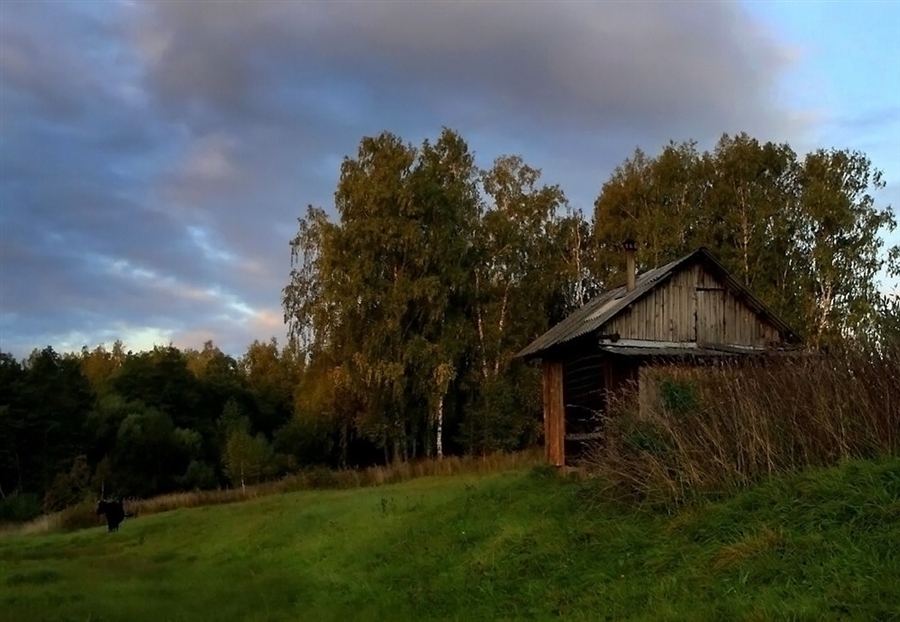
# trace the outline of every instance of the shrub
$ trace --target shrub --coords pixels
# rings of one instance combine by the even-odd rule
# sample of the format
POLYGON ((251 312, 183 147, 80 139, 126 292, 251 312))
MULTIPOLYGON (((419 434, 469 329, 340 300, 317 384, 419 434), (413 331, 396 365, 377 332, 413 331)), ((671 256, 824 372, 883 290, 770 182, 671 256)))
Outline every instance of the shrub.
POLYGON ((105 524, 105 518, 96 514, 96 503, 86 501, 76 505, 72 506, 58 513, 58 526, 63 529, 69 530, 73 530, 92 527, 105 524))
POLYGON ((261 482, 274 472, 276 467, 272 449, 262 434, 252 436, 245 430, 235 430, 229 434, 223 453, 223 470, 233 485, 244 487, 248 484, 253 484, 261 482))
POLYGON ((42 511, 42 504, 40 498, 34 494, 14 494, 0 499, 0 522, 21 522, 30 520, 40 515, 42 511))
POLYGON ((679 416, 686 415, 697 410, 700 405, 699 397, 696 385, 683 379, 665 378, 660 382, 659 395, 662 406, 671 413, 679 416))
POLYGON ((189 490, 202 490, 215 488, 218 484, 218 479, 213 468, 206 463, 200 460, 192 460, 189 464, 184 475, 176 479, 176 483, 183 488, 189 490))
POLYGON ((81 502, 92 495, 91 484, 91 470, 85 455, 80 455, 75 458, 72 467, 68 473, 58 473, 44 496, 43 507, 44 512, 53 512, 81 502))
POLYGON ((538 369, 515 367, 508 375, 498 376, 482 383, 479 388, 477 398, 466 408, 459 435, 459 439, 468 452, 481 455, 501 451, 512 451, 534 445, 542 433, 540 414, 541 408, 538 369))
POLYGON ((337 472, 322 466, 310 469, 306 474, 306 484, 309 488, 316 489, 341 488, 340 481, 337 472))

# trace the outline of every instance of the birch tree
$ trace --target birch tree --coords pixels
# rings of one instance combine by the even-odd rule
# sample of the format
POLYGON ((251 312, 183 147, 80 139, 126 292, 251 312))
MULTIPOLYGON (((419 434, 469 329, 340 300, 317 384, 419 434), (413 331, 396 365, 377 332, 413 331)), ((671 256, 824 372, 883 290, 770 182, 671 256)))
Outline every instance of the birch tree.
MULTIPOLYGON (((293 337, 303 340, 309 352, 328 351, 335 367, 342 368, 348 392, 363 406, 356 424, 383 445, 387 457, 397 460, 416 452, 418 430, 433 427, 435 415, 428 412, 427 404, 435 403, 435 378, 439 370, 456 368, 466 346, 468 291, 474 255, 471 235, 476 223, 478 199, 474 161, 463 139, 448 129, 437 140, 415 148, 390 134, 363 139, 356 158, 344 160, 335 200, 338 222, 332 224, 323 211, 311 208, 301 222, 293 244, 294 270, 283 301, 293 337)), ((446 392, 450 385, 448 381, 437 384, 446 392)))
POLYGON ((844 150, 817 151, 800 158, 787 144, 763 143, 744 134, 722 137, 713 151, 700 153, 694 143, 670 144, 654 159, 639 151, 617 168, 595 202, 594 233, 600 259, 599 276, 610 284, 623 281, 618 246, 627 236, 639 240, 638 265, 639 271, 664 263, 704 245, 711 249, 726 266, 813 344, 858 331, 874 311, 878 298, 876 274, 898 253, 884 247, 883 233, 896 227, 891 207, 876 205, 875 192, 883 186, 881 175, 863 154, 844 150))
POLYGON ((526 343, 548 328, 549 324, 584 303, 591 288, 589 275, 591 238, 588 225, 579 212, 570 209, 565 195, 558 185, 539 185, 541 172, 527 165, 520 156, 505 156, 497 159, 489 170, 483 172, 481 181, 488 203, 482 216, 476 240, 481 258, 473 274, 476 288, 475 319, 478 342, 479 364, 482 380, 490 381, 505 371, 516 352, 526 343))
POLYGON ((492 167, 482 173, 481 184, 486 201, 475 237, 479 258, 473 274, 475 289, 473 321, 476 341, 473 406, 468 410, 464 428, 467 448, 476 452, 514 448, 531 438, 541 409, 530 399, 539 392, 536 370, 514 357, 521 348, 586 301, 595 290, 593 241, 589 224, 578 210, 571 209, 560 186, 541 184, 541 172, 530 166, 519 156, 504 156, 495 160, 492 167))
MULTIPOLYGON (((855 334, 877 310, 880 299, 876 278, 878 273, 889 261, 882 252, 884 244, 880 231, 892 231, 897 225, 890 207, 880 208, 875 204, 874 192, 884 187, 882 173, 872 167, 871 162, 864 154, 845 150, 819 150, 804 157, 800 181, 800 227, 796 239, 807 268, 803 274, 805 320, 810 334, 823 339, 844 334, 855 334)), ((891 249, 890 256, 896 256, 896 249, 891 249)))

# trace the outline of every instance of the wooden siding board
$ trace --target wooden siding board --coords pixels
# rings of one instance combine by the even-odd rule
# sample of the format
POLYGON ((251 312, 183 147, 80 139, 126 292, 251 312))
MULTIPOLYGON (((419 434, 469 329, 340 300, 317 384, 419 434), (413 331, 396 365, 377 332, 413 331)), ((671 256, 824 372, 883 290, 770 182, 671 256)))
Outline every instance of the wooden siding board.
POLYGON ((649 293, 629 310, 612 319, 603 332, 617 333, 623 338, 668 341, 695 341, 696 285, 699 274, 696 268, 690 270, 686 270, 676 275, 668 282, 649 293))
POLYGON ((622 338, 682 342, 695 341, 760 347, 780 341, 777 329, 763 320, 723 282, 699 264, 678 274, 636 303, 632 307, 610 321, 604 328, 604 332, 618 333, 622 338))

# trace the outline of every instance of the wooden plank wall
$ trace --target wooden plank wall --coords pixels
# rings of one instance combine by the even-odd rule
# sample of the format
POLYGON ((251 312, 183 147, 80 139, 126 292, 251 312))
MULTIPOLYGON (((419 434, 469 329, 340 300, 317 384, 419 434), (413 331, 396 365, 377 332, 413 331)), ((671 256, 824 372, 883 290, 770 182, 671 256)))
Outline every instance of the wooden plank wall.
POLYGON ((617 333, 623 338, 668 341, 693 341, 695 337, 694 321, 696 310, 696 266, 674 275, 666 284, 651 291, 628 311, 615 318, 604 328, 604 332, 617 333))
POLYGON ((757 316, 755 312, 702 266, 698 264, 675 275, 665 284, 650 292, 629 310, 608 323, 603 332, 617 333, 623 338, 681 342, 697 341, 701 343, 731 344, 762 347, 770 343, 780 341, 777 328, 757 316))
POLYGON ((701 343, 720 343, 763 347, 774 341, 780 341, 777 329, 767 322, 761 320, 757 314, 711 273, 697 265, 697 341, 701 343))
POLYGON ((555 466, 563 466, 565 462, 565 450, 564 446, 565 428, 563 385, 563 365, 561 361, 543 360, 543 405, 544 417, 545 451, 546 457, 549 463, 555 466))
POLYGON ((697 290, 697 341, 703 343, 727 343, 726 336, 725 289, 720 287, 710 287, 697 290))

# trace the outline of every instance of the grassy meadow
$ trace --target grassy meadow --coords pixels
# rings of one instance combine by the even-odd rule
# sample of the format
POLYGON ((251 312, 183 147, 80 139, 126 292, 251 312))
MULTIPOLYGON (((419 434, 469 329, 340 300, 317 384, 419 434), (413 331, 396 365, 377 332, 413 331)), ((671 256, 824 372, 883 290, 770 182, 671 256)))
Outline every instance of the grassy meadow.
POLYGON ((768 481, 723 500, 695 504, 674 512, 636 510, 600 501, 590 482, 562 478, 544 468, 428 477, 374 488, 277 494, 234 504, 181 509, 127 520, 118 533, 107 534, 105 527, 37 535, 7 535, 0 538, 0 619, 6 620, 495 620, 508 619, 639 620, 900 619, 900 459, 853 463, 768 481))

